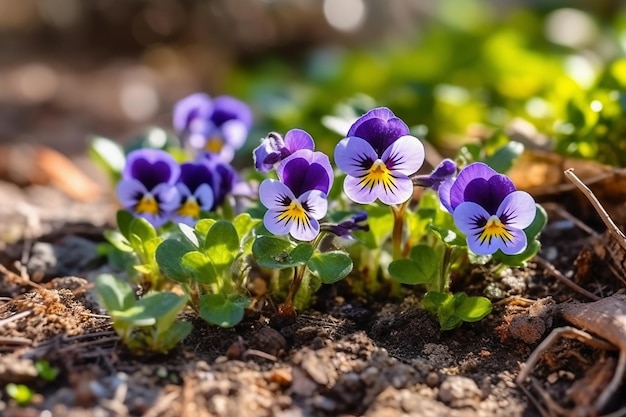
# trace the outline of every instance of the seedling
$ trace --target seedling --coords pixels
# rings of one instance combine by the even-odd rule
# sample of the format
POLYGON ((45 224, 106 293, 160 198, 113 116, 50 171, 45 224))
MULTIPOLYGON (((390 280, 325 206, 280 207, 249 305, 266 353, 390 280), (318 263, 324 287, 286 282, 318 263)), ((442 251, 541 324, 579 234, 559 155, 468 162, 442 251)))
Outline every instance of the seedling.
POLYGON ((124 343, 132 352, 141 354, 149 351, 166 353, 172 349, 191 332, 192 327, 191 323, 176 320, 177 316, 187 304, 187 297, 170 292, 150 292, 136 301, 131 285, 108 274, 98 276, 96 283, 96 289, 101 300, 111 316, 113 327, 124 343))

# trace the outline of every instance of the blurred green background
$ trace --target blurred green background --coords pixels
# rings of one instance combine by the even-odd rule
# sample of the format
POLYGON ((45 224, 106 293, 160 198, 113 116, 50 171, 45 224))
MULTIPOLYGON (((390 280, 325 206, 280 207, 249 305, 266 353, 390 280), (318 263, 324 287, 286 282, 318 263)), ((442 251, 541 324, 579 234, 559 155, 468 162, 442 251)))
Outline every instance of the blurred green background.
POLYGON ((416 135, 434 145, 443 155, 451 155, 462 144, 501 134, 531 146, 626 167, 626 2, 605 0, 572 1, 526 0, 495 1, 477 0, 151 0, 0 0, 0 143, 38 142, 46 144, 68 154, 84 152, 90 134, 98 134, 125 142, 151 124, 169 128, 171 105, 187 94, 202 90, 212 95, 231 94, 249 102, 256 115, 256 126, 238 160, 240 165, 251 164, 250 151, 269 130, 283 132, 296 126, 310 131, 321 149, 330 152, 352 119, 375 105, 388 106, 410 125, 416 135))

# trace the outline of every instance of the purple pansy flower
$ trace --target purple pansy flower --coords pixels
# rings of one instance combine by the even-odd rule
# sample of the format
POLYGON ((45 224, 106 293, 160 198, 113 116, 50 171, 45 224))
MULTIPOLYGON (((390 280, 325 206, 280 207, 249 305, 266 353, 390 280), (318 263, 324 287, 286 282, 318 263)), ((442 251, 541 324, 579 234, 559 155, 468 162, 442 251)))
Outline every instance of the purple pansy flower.
POLYGON ((441 186, 445 186, 444 184, 451 186, 454 181, 454 177, 457 167, 455 162, 450 159, 444 159, 429 175, 419 175, 412 177, 414 185, 432 189, 438 191, 441 186))
POLYGON ((267 137, 262 139, 260 144, 253 152, 255 166, 258 171, 265 173, 271 170, 275 164, 279 162, 298 150, 305 149, 314 150, 314 141, 310 134, 303 130, 299 129, 292 129, 286 133, 284 139, 277 133, 273 132, 269 133, 267 137))
MULTIPOLYGON (((527 245, 527 239, 523 229, 527 228, 535 218, 536 212, 535 200, 527 192, 517 191, 511 180, 506 176, 498 173, 484 163, 473 163, 464 168, 450 187, 449 196, 444 204, 452 212, 455 223, 461 232, 467 236, 468 248, 478 255, 488 255, 500 250, 507 255, 514 255, 523 252, 527 245)), ((443 187, 440 187, 440 197, 443 187)))
POLYGON ((127 157, 121 180, 116 187, 117 196, 122 206, 137 215, 144 218, 154 226, 159 227, 168 221, 170 212, 176 208, 179 202, 179 195, 175 185, 180 173, 180 167, 169 153, 155 149, 140 149, 130 153, 127 157))
POLYGON ((229 162, 233 159, 235 151, 242 147, 245 142, 253 120, 253 116, 251 110, 247 104, 231 96, 220 96, 212 100, 207 94, 197 93, 184 98, 175 105, 173 122, 174 126, 183 136, 192 149, 218 155, 224 162, 229 162))
POLYGON ((304 149, 295 152, 284 160, 277 168, 278 180, 267 179, 262 182, 259 188, 259 197, 261 202, 268 210, 264 217, 264 225, 272 233, 276 235, 290 234, 296 239, 304 241, 313 240, 318 234, 320 230, 319 220, 325 216, 328 207, 327 194, 333 183, 333 171, 327 156, 322 153, 304 149))
POLYGON ((361 211, 352 216, 348 219, 341 222, 337 224, 325 225, 323 229, 340 237, 343 237, 347 239, 352 239, 351 233, 358 230, 369 231, 369 225, 367 224, 368 216, 367 212, 361 211))
POLYGON ((349 130, 347 137, 341 140, 335 148, 335 161, 338 167, 347 174, 344 184, 344 191, 351 200, 363 204, 372 203, 377 199, 386 204, 399 204, 408 200, 413 194, 413 184, 409 176, 420 168, 424 160, 424 148, 420 140, 410 134, 407 125, 393 114, 388 108, 380 107, 369 111, 355 122, 349 130))
POLYGON ((214 208, 215 199, 214 192, 218 179, 217 175, 208 164, 200 162, 191 163, 185 163, 180 166, 180 177, 176 186, 179 192, 180 198, 178 206, 172 214, 172 220, 181 223, 193 226, 200 217, 202 211, 207 212, 214 208))

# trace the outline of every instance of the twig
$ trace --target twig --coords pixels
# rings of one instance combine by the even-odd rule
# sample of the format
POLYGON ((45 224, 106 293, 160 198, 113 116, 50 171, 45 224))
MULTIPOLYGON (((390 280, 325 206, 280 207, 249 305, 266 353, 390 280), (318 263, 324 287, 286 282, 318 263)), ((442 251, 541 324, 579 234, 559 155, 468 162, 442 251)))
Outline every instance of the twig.
POLYGON ((615 238, 620 246, 626 251, 626 236, 616 225, 593 193, 574 173, 572 167, 564 172, 567 178, 574 183, 579 190, 586 196, 608 229, 610 234, 615 238))
POLYGON ((0 328, 12 322, 20 319, 26 317, 32 313, 32 310, 27 310, 20 313, 14 314, 14 315, 2 320, 0 320, 0 328))
POLYGON ((539 256, 535 256, 534 259, 535 262, 547 270, 549 274, 568 287, 573 290, 587 297, 592 300, 596 301, 602 298, 598 296, 581 287, 568 278, 554 267, 551 263, 539 256))

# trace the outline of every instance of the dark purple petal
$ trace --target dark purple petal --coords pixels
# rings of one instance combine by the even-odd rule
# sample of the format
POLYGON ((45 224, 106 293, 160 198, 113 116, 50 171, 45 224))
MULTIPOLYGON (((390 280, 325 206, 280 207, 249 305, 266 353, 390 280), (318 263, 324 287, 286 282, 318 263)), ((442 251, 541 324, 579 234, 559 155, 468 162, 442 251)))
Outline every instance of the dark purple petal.
POLYGON ((469 183, 475 179, 480 178, 487 180, 498 173, 487 165, 478 161, 469 165, 462 169, 457 178, 452 185, 450 189, 450 196, 444 200, 449 201, 450 207, 453 210, 461 203, 465 201, 465 189, 469 183))
POLYGON ((320 152, 313 152, 309 150, 301 150, 294 153, 284 160, 277 168, 277 174, 279 179, 289 187, 297 197, 305 192, 316 189, 326 193, 330 190, 334 177, 332 167, 327 156, 320 152))
POLYGON ((141 182, 148 190, 152 190, 157 185, 163 183, 173 184, 178 178, 180 171, 180 167, 169 153, 165 151, 156 149, 139 149, 130 153, 127 157, 126 163, 122 175, 123 179, 135 179, 141 182))
POLYGON ((214 110, 210 118, 214 124, 218 127, 222 126, 226 122, 230 120, 240 120, 247 129, 252 125, 253 117, 252 111, 246 103, 231 96, 219 96, 214 99, 214 110))
POLYGON ((210 97, 203 93, 197 93, 188 96, 182 99, 175 104, 173 112, 173 125, 176 130, 180 132, 188 130, 191 124, 194 119, 208 119, 213 111, 213 104, 210 97))
POLYGON ((369 111, 355 122, 350 129, 347 136, 354 136, 359 137, 369 142, 376 152, 379 158, 381 157, 386 148, 399 138, 410 134, 408 126, 402 120, 398 118, 387 108, 377 108, 369 111))
POLYGON ((192 162, 181 164, 181 172, 179 180, 182 183, 188 188, 191 194, 194 194, 199 187, 203 184, 208 184, 212 189, 217 187, 218 181, 217 175, 211 168, 208 163, 198 161, 200 162, 192 162))
POLYGON ((509 194, 515 191, 515 187, 509 178, 501 174, 496 174, 487 180, 483 178, 476 178, 468 183, 464 191, 464 201, 469 201, 474 202, 480 205, 491 214, 495 214, 505 197, 509 194))

